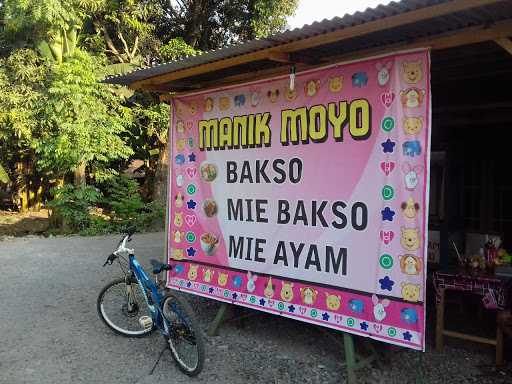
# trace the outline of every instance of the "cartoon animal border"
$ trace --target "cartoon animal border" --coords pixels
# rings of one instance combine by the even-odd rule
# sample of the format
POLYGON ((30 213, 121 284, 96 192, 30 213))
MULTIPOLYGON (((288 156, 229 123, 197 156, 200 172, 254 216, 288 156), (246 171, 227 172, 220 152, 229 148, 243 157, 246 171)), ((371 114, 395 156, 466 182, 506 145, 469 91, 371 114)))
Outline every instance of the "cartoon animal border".
MULTIPOLYGON (((209 285, 209 295, 219 295, 226 291, 237 294, 229 297, 236 302, 238 295, 246 295, 258 296, 262 299, 271 303, 281 303, 285 306, 301 306, 310 310, 325 311, 342 316, 362 316, 378 323, 388 322, 388 313, 396 314, 389 321, 398 326, 407 327, 413 325, 412 329, 417 329, 418 312, 421 307, 421 288, 419 284, 407 283, 403 282, 400 286, 402 298, 386 297, 368 293, 356 293, 339 289, 326 289, 324 285, 304 282, 282 280, 278 277, 254 273, 250 271, 244 272, 196 262, 186 261, 178 264, 179 268, 174 268, 170 275, 182 279, 186 279, 190 284, 209 285), (396 313, 402 314, 397 318, 396 313)), ((423 266, 421 259, 413 255, 405 254, 399 258, 403 273, 416 276, 422 270, 423 266)), ((170 261, 176 264, 176 259, 170 261)))
POLYGON ((275 313, 289 317, 295 317, 310 322, 337 329, 345 329, 357 334, 390 340, 398 344, 415 345, 422 348, 422 330, 418 327, 421 325, 418 308, 405 304, 392 321, 388 323, 387 311, 392 303, 387 299, 379 299, 376 295, 372 295, 372 308, 370 317, 365 313, 363 308, 358 307, 355 299, 350 303, 353 307, 353 313, 337 313, 329 308, 326 310, 317 308, 307 307, 300 304, 292 304, 277 300, 268 300, 263 296, 249 294, 221 288, 198 282, 174 277, 169 278, 170 286, 181 290, 194 291, 200 295, 259 309, 266 312, 275 313))

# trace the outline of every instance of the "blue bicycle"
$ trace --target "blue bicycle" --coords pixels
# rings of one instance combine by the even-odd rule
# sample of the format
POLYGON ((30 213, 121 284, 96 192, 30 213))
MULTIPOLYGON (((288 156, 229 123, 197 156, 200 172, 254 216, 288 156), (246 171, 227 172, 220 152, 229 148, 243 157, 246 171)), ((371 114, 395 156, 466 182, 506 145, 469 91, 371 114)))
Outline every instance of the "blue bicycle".
POLYGON ((142 337, 148 335, 154 330, 158 328, 164 337, 174 360, 181 371, 190 376, 196 376, 201 372, 204 361, 204 341, 194 316, 194 312, 188 303, 171 292, 165 290, 164 283, 157 278, 161 272, 171 270, 170 265, 151 260, 155 282, 150 279, 135 257, 134 250, 126 247, 126 243, 130 241, 133 231, 124 236, 113 253, 108 256, 103 266, 110 265, 117 261, 125 277, 113 281, 105 286, 101 291, 97 300, 97 309, 99 316, 105 324, 115 332, 126 337, 142 337))

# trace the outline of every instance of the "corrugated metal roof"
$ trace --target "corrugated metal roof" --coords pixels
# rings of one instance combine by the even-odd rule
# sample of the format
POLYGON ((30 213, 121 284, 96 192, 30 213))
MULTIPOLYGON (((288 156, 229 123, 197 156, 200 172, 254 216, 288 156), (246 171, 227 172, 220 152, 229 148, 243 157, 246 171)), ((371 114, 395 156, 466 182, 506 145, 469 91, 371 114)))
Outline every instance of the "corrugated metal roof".
MULTIPOLYGON (((135 70, 125 75, 114 76, 106 78, 103 82, 125 85, 167 73, 173 72, 257 51, 347 28, 431 6, 449 2, 449 0, 403 0, 399 2, 392 2, 387 5, 380 5, 375 8, 369 8, 363 12, 357 12, 353 14, 313 23, 305 26, 273 35, 266 38, 253 40, 202 53, 201 55, 187 57, 180 60, 135 70)), ((347 46, 343 46, 343 51, 357 50, 364 49, 362 45, 367 47, 378 46, 395 43, 401 40, 438 34, 444 32, 501 20, 512 17, 512 1, 503 1, 483 8, 471 9, 405 26, 399 28, 401 33, 397 33, 396 29, 389 33, 381 31, 363 44, 357 41, 368 38, 364 36, 360 39, 354 38, 346 42, 347 46)))

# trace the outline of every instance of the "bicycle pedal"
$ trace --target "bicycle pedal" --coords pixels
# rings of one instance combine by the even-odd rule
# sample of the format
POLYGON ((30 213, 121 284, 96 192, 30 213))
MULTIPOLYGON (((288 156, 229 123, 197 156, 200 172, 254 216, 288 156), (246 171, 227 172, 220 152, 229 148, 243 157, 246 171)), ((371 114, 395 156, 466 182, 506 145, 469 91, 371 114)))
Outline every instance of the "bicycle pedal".
POLYGON ((153 322, 150 316, 143 316, 139 318, 139 324, 145 329, 151 329, 153 326, 153 322))

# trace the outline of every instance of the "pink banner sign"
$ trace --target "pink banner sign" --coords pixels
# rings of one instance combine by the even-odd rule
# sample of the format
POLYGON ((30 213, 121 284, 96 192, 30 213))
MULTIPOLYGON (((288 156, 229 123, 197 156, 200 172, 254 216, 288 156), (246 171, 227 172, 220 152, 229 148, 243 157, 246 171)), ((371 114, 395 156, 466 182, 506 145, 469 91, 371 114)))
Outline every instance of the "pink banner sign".
POLYGON ((428 51, 419 50, 327 67, 296 74, 293 85, 289 76, 177 97, 173 100, 172 127, 172 165, 169 200, 169 258, 174 267, 168 277, 168 285, 172 288, 424 351, 425 294, 430 128, 430 64, 428 51))

